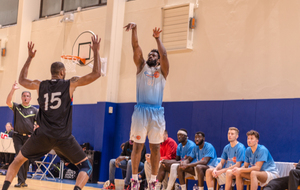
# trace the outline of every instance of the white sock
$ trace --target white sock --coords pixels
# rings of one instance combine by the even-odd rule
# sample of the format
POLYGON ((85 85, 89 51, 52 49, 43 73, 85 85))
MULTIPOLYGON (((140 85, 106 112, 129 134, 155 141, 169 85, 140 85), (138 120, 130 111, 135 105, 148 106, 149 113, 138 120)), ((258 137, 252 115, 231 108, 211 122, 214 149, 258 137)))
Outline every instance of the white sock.
POLYGON ((199 190, 204 190, 204 186, 202 187, 199 186, 199 188, 198 186, 199 190))
POLYGON ((215 188, 212 187, 208 188, 208 190, 215 190, 213 189, 215 188))
POLYGON ((157 175, 151 175, 150 182, 156 181, 156 179, 157 175))
POLYGON ((132 174, 132 179, 138 181, 138 174, 132 174))
POLYGON ((179 185, 181 186, 181 190, 186 190, 186 184, 182 184, 184 185, 179 185))

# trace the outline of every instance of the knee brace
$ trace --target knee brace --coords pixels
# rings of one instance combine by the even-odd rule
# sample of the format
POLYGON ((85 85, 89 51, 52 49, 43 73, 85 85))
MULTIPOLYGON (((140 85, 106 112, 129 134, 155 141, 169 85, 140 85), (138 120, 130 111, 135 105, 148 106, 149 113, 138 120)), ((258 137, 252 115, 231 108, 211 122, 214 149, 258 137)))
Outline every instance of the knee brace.
POLYGON ((86 172, 88 176, 90 176, 92 172, 92 168, 91 164, 88 159, 78 164, 77 167, 78 167, 80 171, 78 172, 84 171, 82 172, 86 172))

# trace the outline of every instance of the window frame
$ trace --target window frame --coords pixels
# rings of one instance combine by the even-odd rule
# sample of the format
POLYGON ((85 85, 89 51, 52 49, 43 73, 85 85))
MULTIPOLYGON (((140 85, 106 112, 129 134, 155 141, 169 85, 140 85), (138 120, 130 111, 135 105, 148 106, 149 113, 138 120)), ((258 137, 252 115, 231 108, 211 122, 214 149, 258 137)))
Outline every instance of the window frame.
MULTIPOLYGON (((64 0, 61 1, 61 5, 60 12, 58 13, 53 14, 49 15, 42 16, 43 1, 45 0, 41 0, 40 7, 40 11, 39 18, 43 18, 56 15, 59 15, 61 11, 65 11, 63 10, 64 6, 64 0)), ((84 7, 81 8, 84 9, 94 7, 102 6, 107 5, 107 2, 103 3, 101 2, 104 0, 99 0, 99 3, 98 4, 84 7)), ((64 12, 70 12, 75 11, 78 9, 76 8, 77 9, 72 10, 74 9, 66 11, 64 12)))

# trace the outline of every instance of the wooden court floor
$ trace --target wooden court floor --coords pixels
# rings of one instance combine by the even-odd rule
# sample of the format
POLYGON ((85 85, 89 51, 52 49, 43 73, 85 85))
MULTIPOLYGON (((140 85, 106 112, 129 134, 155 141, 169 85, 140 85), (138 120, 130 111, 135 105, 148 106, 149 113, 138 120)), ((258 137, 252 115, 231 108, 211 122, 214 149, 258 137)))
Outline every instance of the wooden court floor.
MULTIPOLYGON (((64 183, 60 182, 54 182, 41 180, 31 179, 27 179, 26 182, 28 185, 28 187, 24 188, 15 188, 14 186, 17 182, 17 178, 14 178, 14 179, 9 189, 35 190, 73 190, 74 186, 74 185, 64 183)), ((5 179, 5 177, 4 175, 0 175, 0 188, 2 189, 3 184, 5 179)), ((84 190, 98 190, 101 188, 97 188, 85 186, 83 189, 84 190)))

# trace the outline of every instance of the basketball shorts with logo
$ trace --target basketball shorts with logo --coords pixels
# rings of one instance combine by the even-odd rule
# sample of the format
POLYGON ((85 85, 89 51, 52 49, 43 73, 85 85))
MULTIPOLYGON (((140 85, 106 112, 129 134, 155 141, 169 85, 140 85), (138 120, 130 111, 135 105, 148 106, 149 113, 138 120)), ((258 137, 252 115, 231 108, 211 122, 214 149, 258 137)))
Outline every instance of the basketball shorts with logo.
POLYGON ((132 117, 132 122, 131 126, 130 139, 137 143, 144 143, 146 139, 146 136, 148 136, 149 143, 154 144, 158 144, 162 142, 163 142, 163 136, 165 129, 164 108, 160 106, 145 105, 143 104, 144 105, 137 104, 139 105, 135 105, 134 110, 132 117))

